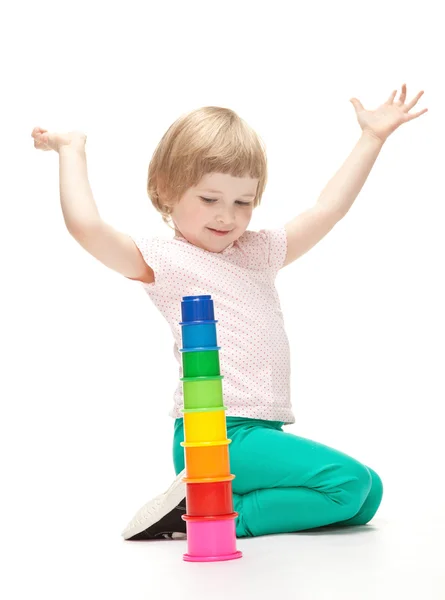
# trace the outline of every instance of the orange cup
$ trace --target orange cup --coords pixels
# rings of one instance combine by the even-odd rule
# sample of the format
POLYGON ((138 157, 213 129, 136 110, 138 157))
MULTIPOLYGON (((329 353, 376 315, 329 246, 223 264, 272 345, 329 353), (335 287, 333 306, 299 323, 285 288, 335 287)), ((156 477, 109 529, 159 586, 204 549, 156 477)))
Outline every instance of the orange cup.
POLYGON ((224 444, 219 444, 203 446, 185 446, 185 453, 186 476, 191 479, 203 479, 230 476, 230 470, 228 445, 231 440, 226 440, 224 444))

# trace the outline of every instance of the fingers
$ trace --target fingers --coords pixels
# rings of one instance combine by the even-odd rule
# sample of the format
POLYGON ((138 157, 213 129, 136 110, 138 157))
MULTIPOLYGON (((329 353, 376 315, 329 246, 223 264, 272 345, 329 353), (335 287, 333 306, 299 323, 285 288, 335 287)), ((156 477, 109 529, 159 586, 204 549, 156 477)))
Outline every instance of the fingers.
POLYGON ((404 84, 402 85, 402 89, 398 102, 400 104, 404 104, 404 103, 406 99, 406 93, 407 89, 406 88, 406 84, 404 84))
POLYGON ((40 134, 48 132, 46 131, 48 130, 39 127, 35 127, 32 132, 31 135, 33 137, 40 134))
POLYGON ((417 94, 413 100, 406 105, 406 110, 408 111, 415 106, 422 95, 423 95, 424 91, 422 90, 417 94))
POLYGON ((49 140, 49 135, 47 130, 39 127, 35 127, 30 135, 34 138, 34 147, 41 150, 46 151, 50 151, 51 147, 48 146, 49 140))
POLYGON ((428 108, 426 108, 416 113, 408 114, 406 116, 406 121, 409 121, 419 117, 420 116, 428 111, 428 108))
POLYGON ((397 90, 394 90, 387 100, 387 104, 392 104, 397 93, 397 90))
POLYGON ((350 101, 356 111, 363 111, 364 109, 364 108, 360 101, 356 98, 351 98, 350 101))
MULTIPOLYGON (((403 110, 406 114, 406 121, 409 121, 419 117, 423 114, 428 111, 428 109, 424 109, 416 113, 408 114, 411 109, 415 106, 421 97, 425 93, 422 89, 409 103, 405 104, 407 88, 406 84, 403 84, 401 93, 399 99, 397 103, 403 110)), ((393 104, 394 99, 397 92, 397 90, 394 90, 388 99, 386 104, 393 104)))

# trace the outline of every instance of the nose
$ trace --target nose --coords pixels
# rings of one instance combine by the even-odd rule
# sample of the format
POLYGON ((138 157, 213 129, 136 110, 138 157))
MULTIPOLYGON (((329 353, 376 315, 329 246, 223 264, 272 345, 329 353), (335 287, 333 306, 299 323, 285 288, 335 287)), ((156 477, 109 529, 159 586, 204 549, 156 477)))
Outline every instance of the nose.
POLYGON ((235 208, 223 206, 225 207, 219 207, 219 210, 217 215, 216 216, 216 220, 220 223, 225 225, 230 224, 233 220, 234 222, 234 216, 235 212, 234 209, 235 208))

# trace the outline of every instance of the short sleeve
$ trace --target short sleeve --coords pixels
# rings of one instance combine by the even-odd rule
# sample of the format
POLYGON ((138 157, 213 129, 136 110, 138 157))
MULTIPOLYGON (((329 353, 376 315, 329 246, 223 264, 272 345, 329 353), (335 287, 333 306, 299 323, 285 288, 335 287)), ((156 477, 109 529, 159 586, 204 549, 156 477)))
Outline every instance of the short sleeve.
POLYGON ((262 229, 259 233, 263 235, 266 242, 266 258, 268 266, 270 267, 272 271, 277 272, 283 267, 287 253, 287 234, 284 226, 276 229, 262 229))
POLYGON ((257 231, 245 231, 238 241, 240 249, 246 258, 247 263, 250 268, 258 270, 267 270, 275 275, 284 264, 287 252, 287 238, 285 226, 275 229, 264 229, 257 231))
POLYGON ((148 237, 130 234, 131 238, 136 245, 145 261, 151 268, 154 271, 155 281, 152 283, 139 282, 144 286, 148 286, 152 287, 162 280, 165 269, 163 254, 163 249, 164 241, 162 238, 154 237, 148 237))

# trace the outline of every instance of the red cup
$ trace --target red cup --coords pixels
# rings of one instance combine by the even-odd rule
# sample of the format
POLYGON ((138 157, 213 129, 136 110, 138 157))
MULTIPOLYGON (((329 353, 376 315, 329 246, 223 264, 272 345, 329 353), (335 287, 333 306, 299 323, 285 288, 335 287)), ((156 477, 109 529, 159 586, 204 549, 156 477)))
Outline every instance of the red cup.
POLYGON ((232 480, 206 483, 186 483, 186 503, 188 516, 217 516, 231 514, 233 510, 232 480))

